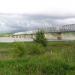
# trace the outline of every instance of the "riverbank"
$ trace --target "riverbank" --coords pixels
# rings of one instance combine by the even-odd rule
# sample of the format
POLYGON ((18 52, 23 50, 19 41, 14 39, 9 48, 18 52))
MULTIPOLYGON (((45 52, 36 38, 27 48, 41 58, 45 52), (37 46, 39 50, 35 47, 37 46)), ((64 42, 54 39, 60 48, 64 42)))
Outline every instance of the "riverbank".
POLYGON ((73 42, 68 41, 70 42, 63 42, 59 41, 61 42, 48 42, 48 46, 46 47, 44 47, 38 44, 31 42, 26 42, 10 43, 0 43, 0 75, 40 75, 38 74, 43 75, 75 75, 75 44, 74 40, 73 42))

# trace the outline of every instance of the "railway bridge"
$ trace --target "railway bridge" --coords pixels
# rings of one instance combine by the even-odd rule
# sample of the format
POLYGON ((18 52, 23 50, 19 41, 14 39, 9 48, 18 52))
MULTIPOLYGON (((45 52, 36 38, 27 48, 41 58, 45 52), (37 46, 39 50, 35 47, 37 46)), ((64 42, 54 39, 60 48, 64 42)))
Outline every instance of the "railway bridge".
POLYGON ((57 35, 57 39, 60 40, 62 39, 62 34, 71 32, 75 32, 75 24, 65 24, 67 25, 62 25, 56 26, 58 25, 50 27, 46 28, 45 27, 45 31, 48 31, 48 33, 56 33, 57 35))
POLYGON ((55 25, 49 26, 49 27, 45 25, 45 26, 37 28, 34 30, 23 32, 19 32, 14 34, 13 37, 20 38, 34 38, 35 37, 35 33, 39 30, 37 29, 42 30, 45 32, 45 36, 46 34, 48 38, 49 37, 51 33, 52 35, 55 34, 57 35, 53 37, 57 38, 55 39, 61 40, 63 38, 62 35, 62 34, 71 32, 75 32, 75 24, 67 24, 65 25, 55 25))

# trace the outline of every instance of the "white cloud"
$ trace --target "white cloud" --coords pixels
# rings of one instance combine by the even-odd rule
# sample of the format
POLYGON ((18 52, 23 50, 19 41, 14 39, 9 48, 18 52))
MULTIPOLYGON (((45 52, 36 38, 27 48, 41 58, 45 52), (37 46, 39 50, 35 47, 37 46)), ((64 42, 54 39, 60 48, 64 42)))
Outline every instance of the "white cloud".
POLYGON ((69 18, 71 17, 67 18, 63 18, 59 17, 61 18, 54 17, 50 16, 52 17, 48 16, 44 16, 32 15, 26 16, 28 15, 16 15, 12 14, 10 15, 6 14, 8 15, 4 14, 6 15, 0 15, 0 32, 9 32, 22 31, 34 29, 40 27, 44 27, 48 26, 47 27, 52 25, 50 24, 55 25, 59 24, 57 25, 71 24, 75 24, 75 18, 69 18))
POLYGON ((55 15, 59 16, 57 15, 61 16, 65 16, 63 15, 67 16, 71 16, 75 15, 75 0, 0 0, 0 12, 3 13, 18 13, 33 14, 42 14, 51 15, 49 16, 54 15, 55 17, 55 15))
POLYGON ((75 24, 75 18, 67 18, 65 19, 57 19, 54 21, 58 24, 62 24, 60 25, 67 24, 75 24))
POLYGON ((23 30, 23 28, 27 26, 27 27, 31 27, 36 25, 39 26, 37 25, 41 26, 43 24, 47 25, 50 24, 64 24, 75 23, 75 0, 0 0, 0 13, 4 14, 2 13, 4 13, 7 15, 0 15, 0 32, 5 31, 10 31, 15 29, 16 30, 18 29, 19 31, 19 29, 23 30), (30 14, 29 18, 28 16, 24 16, 24 18, 22 15, 18 15, 18 13, 21 14, 19 13, 24 14, 30 14), (30 15, 35 15, 35 16, 36 17, 36 15, 39 15, 38 18, 34 18, 33 16, 30 15), (44 17, 40 19, 40 17, 42 15, 46 15, 45 16, 47 15, 47 17, 44 17), (12 15, 11 15, 12 12, 14 14, 12 15), (11 13, 9 14, 7 14, 5 13, 11 13))

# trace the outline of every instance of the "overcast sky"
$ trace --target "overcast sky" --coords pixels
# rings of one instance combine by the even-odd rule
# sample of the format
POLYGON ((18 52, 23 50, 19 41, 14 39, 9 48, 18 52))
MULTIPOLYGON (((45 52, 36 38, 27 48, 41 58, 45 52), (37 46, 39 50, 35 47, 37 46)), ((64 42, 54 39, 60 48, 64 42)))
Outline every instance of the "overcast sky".
POLYGON ((48 24, 46 25, 55 24, 74 24, 75 22, 75 0, 0 0, 0 32, 5 32, 18 31, 22 31, 26 30, 30 27, 32 30, 33 28, 31 27, 35 27, 39 25, 39 26, 43 24, 48 24))

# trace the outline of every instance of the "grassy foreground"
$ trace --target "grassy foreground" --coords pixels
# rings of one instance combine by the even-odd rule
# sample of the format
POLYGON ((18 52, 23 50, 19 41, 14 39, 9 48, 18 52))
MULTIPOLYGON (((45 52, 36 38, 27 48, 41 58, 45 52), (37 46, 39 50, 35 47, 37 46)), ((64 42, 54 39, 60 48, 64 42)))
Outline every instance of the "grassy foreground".
POLYGON ((42 45, 37 44, 28 42, 22 43, 23 42, 19 43, 0 43, 0 75, 75 75, 75 43, 74 41, 72 42, 49 42, 47 47, 43 47, 42 45))

